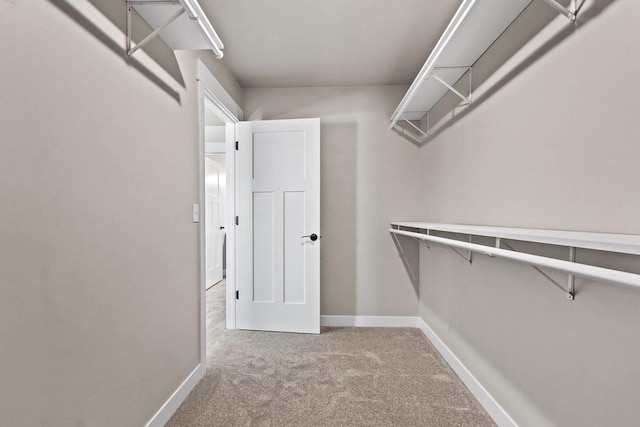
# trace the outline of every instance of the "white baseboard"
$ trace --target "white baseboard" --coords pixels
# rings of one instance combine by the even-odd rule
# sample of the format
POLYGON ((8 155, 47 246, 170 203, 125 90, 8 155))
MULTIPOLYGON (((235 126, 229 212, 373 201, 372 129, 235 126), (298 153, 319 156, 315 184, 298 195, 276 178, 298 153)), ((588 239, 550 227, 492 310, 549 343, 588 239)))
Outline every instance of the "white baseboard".
POLYGON ((321 326, 334 327, 418 327, 418 317, 412 316, 350 316, 328 315, 323 315, 321 318, 321 326))
POLYGON ((203 365, 200 364, 195 368, 162 406, 149 421, 146 425, 146 427, 163 427, 169 420, 178 408, 183 402, 192 390, 202 378, 205 372, 203 365))
POLYGON ((482 406, 488 413, 499 427, 518 427, 515 422, 474 376, 455 355, 437 335, 419 316, 417 319, 419 328, 447 362, 475 397, 482 406))

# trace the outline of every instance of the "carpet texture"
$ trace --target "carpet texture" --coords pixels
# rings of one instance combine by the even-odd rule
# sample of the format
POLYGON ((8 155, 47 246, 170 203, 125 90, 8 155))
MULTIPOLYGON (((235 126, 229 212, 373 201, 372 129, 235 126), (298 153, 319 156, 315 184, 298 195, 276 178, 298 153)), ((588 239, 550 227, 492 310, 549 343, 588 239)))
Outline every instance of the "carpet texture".
POLYGON ((207 373, 170 420, 167 427, 200 426, 467 426, 494 426, 493 422, 437 352, 417 328, 322 328, 320 336, 312 335, 225 330, 225 287, 224 281, 207 291, 207 373))

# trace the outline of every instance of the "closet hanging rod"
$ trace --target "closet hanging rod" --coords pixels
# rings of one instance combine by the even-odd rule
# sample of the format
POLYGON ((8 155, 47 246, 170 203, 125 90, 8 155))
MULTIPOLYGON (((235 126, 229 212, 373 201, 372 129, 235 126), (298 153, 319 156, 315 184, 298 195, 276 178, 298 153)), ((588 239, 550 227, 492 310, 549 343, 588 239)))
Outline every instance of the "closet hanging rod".
POLYGON ((215 54, 220 60, 223 55, 222 49, 224 49, 224 45, 199 4, 197 0, 180 0, 181 2, 188 11, 192 20, 195 20, 203 34, 209 41, 213 48, 215 54))
POLYGON ((636 288, 640 288, 640 275, 626 272, 546 257, 542 256, 516 252, 510 250, 493 247, 425 234, 395 229, 389 229, 390 233, 409 237, 434 243, 466 250, 494 257, 498 257, 508 259, 533 266, 554 270, 597 281, 618 285, 623 285, 636 288))

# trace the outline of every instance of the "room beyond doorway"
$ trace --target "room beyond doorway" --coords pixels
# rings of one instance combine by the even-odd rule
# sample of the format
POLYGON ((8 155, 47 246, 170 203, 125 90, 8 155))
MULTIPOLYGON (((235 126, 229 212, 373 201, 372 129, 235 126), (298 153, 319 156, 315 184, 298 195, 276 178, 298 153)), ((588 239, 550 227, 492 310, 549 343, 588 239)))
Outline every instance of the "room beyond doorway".
POLYGON ((204 134, 205 172, 204 181, 205 198, 204 213, 205 231, 206 289, 221 281, 225 275, 225 260, 226 226, 225 221, 226 173, 226 124, 218 115, 213 107, 205 103, 204 120, 204 134))
POLYGON ((205 227, 206 285, 207 289, 219 282, 226 276, 226 224, 225 220, 226 176, 226 154, 206 154, 205 159, 205 213, 204 217, 205 227))

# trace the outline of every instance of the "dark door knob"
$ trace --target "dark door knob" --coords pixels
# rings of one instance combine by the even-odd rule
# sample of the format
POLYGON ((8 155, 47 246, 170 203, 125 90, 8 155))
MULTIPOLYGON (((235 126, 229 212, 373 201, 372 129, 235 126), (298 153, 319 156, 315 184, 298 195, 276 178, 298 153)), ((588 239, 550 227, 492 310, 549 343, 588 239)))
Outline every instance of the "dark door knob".
POLYGON ((306 237, 310 238, 311 241, 315 241, 318 240, 318 235, 314 233, 310 235, 301 236, 304 238, 308 238, 306 237))

